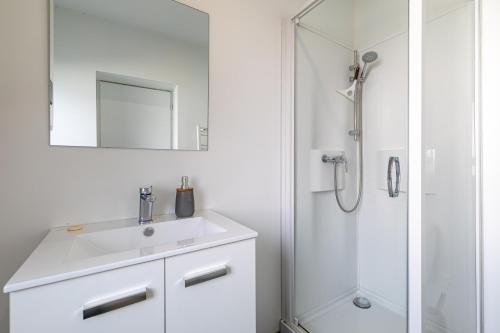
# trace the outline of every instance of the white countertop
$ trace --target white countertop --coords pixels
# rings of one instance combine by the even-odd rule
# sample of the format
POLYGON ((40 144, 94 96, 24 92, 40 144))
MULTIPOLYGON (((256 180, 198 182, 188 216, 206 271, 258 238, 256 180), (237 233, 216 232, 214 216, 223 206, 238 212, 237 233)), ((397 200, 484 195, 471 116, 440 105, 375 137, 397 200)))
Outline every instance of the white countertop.
POLYGON ((59 227, 51 229, 47 235, 24 263, 3 288, 4 294, 70 279, 154 260, 165 258, 212 247, 257 237, 257 232, 239 224, 232 220, 212 211, 197 211, 194 217, 204 219, 223 229, 225 231, 193 238, 187 240, 168 241, 164 244, 98 255, 79 258, 71 258, 70 254, 74 249, 78 237, 104 232, 111 235, 127 228, 134 228, 135 232, 141 233, 146 227, 160 228, 169 223, 180 223, 174 214, 155 217, 154 222, 142 226, 138 225, 137 219, 131 219, 96 223, 83 225, 82 230, 74 232, 66 231, 67 227, 59 227))

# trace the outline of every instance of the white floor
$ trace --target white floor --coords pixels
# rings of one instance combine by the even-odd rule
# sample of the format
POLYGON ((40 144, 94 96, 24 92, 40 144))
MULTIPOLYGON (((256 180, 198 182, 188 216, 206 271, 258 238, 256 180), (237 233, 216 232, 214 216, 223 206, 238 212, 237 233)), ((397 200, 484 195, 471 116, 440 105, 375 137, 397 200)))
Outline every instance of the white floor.
POLYGON ((398 314, 385 308, 373 302, 371 309, 360 309, 353 305, 352 300, 346 300, 346 301, 327 312, 307 322, 302 323, 302 326, 311 333, 406 333, 406 319, 398 314))

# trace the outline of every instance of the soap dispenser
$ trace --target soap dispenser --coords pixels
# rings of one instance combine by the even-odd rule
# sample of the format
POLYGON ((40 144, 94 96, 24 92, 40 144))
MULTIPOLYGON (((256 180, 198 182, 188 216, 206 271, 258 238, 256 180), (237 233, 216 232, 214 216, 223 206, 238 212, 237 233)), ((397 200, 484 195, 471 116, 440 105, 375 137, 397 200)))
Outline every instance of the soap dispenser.
POLYGON ((175 212, 176 216, 180 218, 189 217, 193 216, 194 212, 194 197, 193 188, 189 187, 189 179, 187 176, 183 176, 181 180, 181 187, 177 189, 176 197, 175 212))

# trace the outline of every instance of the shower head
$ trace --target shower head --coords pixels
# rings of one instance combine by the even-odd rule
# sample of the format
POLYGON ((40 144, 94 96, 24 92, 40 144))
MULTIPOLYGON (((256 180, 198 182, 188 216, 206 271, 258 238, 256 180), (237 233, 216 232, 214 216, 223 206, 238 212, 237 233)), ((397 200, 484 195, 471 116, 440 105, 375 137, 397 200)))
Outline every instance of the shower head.
POLYGON ((378 59, 378 54, 376 52, 372 51, 369 52, 365 53, 362 57, 363 62, 366 64, 366 63, 370 63, 378 59))
POLYGON ((364 63, 362 71, 360 76, 362 80, 366 79, 367 74, 367 70, 368 64, 373 62, 377 60, 378 56, 377 52, 371 51, 366 53, 362 56, 362 59, 364 63))

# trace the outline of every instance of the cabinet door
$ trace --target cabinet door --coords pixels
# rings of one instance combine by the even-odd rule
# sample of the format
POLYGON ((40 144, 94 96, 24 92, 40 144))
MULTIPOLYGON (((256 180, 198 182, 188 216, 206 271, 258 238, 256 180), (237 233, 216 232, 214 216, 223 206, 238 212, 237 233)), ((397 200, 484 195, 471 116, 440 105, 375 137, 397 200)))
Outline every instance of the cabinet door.
POLYGON ((11 328, 11 333, 28 333, 39 332, 62 333, 108 333, 112 332, 129 333, 143 332, 154 333, 164 332, 164 260, 158 260, 146 263, 113 270, 12 293, 10 298, 11 328))
POLYGON ((255 247, 253 239, 165 259, 166 327, 166 333, 192 333, 197 332, 220 333, 255 333, 255 247))

